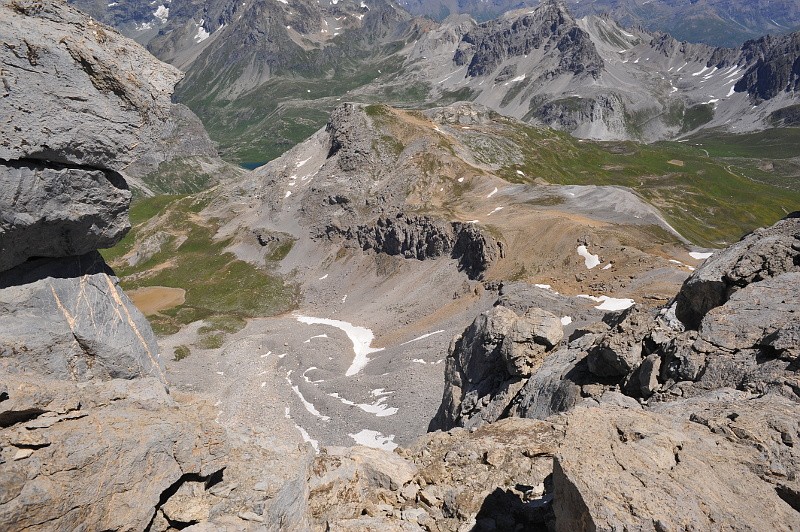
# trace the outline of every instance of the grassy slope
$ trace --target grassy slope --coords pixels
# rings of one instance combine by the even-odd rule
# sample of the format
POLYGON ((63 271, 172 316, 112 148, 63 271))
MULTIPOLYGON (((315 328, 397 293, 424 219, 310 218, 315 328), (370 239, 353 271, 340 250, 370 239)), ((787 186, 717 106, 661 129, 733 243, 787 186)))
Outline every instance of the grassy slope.
POLYGON ((629 142, 601 143, 580 141, 565 134, 518 125, 512 138, 522 151, 522 163, 503 166, 500 176, 512 182, 529 181, 539 177, 552 183, 586 185, 620 185, 630 187, 661 210, 670 224, 691 241, 699 244, 717 247, 730 243, 756 227, 769 225, 800 206, 800 180, 786 180, 786 176, 775 175, 757 168, 751 164, 757 154, 760 158, 779 157, 783 159, 797 156, 798 144, 790 142, 798 131, 770 132, 744 138, 733 136, 709 136, 702 144, 708 148, 673 142, 662 142, 651 145, 642 145, 629 142), (774 186, 778 180, 786 187, 774 186), (517 170, 525 173, 525 178, 520 177, 517 170), (725 159, 713 156, 727 155, 725 159))
MULTIPOLYGON (((201 196, 158 196, 137 201, 131 208, 130 216, 133 229, 115 248, 103 251, 104 258, 114 267, 124 289, 129 290, 149 286, 161 286, 181 288, 186 291, 185 303, 151 317, 151 321, 156 331, 162 334, 176 332, 180 326, 201 319, 210 321, 214 330, 229 331, 232 324, 242 324, 249 317, 274 315, 295 308, 297 296, 296 289, 268 271, 267 265, 261 268, 239 260, 231 253, 223 251, 230 244, 229 240, 214 241, 217 228, 215 221, 206 222, 196 215, 208 202, 201 196), (132 267, 121 258, 138 242, 157 231, 166 231, 171 235, 160 251, 145 262, 132 267), (157 228, 148 223, 154 216, 159 218, 157 228)), ((277 254, 285 254, 288 250, 280 249, 277 254)))

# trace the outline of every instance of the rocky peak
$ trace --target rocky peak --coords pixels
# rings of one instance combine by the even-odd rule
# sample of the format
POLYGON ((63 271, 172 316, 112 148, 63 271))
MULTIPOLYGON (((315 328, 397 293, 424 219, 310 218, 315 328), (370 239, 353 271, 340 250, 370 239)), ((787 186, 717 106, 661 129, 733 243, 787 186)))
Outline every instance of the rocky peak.
POLYGON ((742 56, 750 62, 755 58, 755 62, 733 88, 738 92, 746 92, 756 101, 770 100, 782 93, 797 94, 800 90, 800 31, 791 34, 777 37, 767 36, 757 40, 745 43, 742 48, 742 56))
POLYGON ((597 52, 588 34, 577 26, 575 20, 561 1, 553 0, 543 3, 533 10, 512 12, 500 18, 480 25, 464 35, 461 44, 455 53, 453 60, 458 65, 468 65, 467 75, 474 77, 489 74, 507 58, 527 55, 533 51, 544 47, 545 51, 555 49, 561 54, 562 67, 577 74, 586 71, 596 76, 603 65, 603 61, 597 52))

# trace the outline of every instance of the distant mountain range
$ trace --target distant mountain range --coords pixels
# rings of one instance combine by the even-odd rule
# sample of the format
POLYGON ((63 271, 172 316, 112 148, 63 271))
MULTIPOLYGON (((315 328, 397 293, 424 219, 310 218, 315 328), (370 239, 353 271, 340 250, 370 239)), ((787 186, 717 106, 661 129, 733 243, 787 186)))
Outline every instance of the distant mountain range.
MULTIPOLYGON (((623 25, 629 27, 640 26, 649 31, 660 31, 669 33, 679 40, 707 43, 717 46, 738 47, 745 41, 767 34, 782 34, 800 29, 800 2, 796 0, 567 0, 568 7, 579 17, 590 15, 608 14, 623 25)), ((538 0, 399 0, 400 4, 412 13, 442 20, 451 14, 466 13, 481 21, 493 19, 511 10, 538 5, 538 0)))
MULTIPOLYGON (((96 4, 78 0, 74 3, 146 44, 152 53, 187 73, 175 96, 199 115, 228 160, 256 163, 270 160, 307 137, 327 121, 328 114, 340 101, 375 102, 411 107, 442 105, 461 100, 476 101, 504 115, 570 132, 577 137, 604 140, 654 140, 679 138, 708 127, 740 132, 797 124, 800 111, 795 98, 800 76, 800 35, 767 36, 733 49, 681 42, 668 34, 624 25, 607 15, 574 16, 564 1, 549 0, 535 7, 515 10, 482 24, 465 15, 451 16, 441 23, 414 16, 389 0, 244 0, 178 0, 150 3, 140 0, 96 4)), ((614 2, 612 11, 633 24, 632 14, 663 7, 664 2, 614 2)), ((797 13, 793 2, 782 2, 784 15, 775 19, 775 27, 789 27, 797 13)), ((695 17, 675 17, 683 22, 712 11, 699 0, 692 8, 695 17)), ((573 5, 582 12, 599 11, 608 2, 573 5)), ((760 3, 735 13, 757 13, 760 3)), ((671 10, 689 9, 686 4, 673 2, 671 10)), ((713 4, 718 11, 731 2, 713 4)))

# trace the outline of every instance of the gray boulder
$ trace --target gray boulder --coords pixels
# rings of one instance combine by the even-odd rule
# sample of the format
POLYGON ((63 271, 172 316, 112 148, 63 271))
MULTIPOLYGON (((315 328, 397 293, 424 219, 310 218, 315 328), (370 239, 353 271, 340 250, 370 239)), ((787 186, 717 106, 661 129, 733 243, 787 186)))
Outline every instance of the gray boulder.
POLYGON ((150 376, 166 382, 156 340, 149 323, 123 292, 113 274, 96 251, 81 256, 31 261, 0 275, 0 367, 15 371, 34 371, 53 378, 83 381, 92 379, 131 378, 150 376))
POLYGON ((563 338, 563 327, 559 318, 548 312, 538 308, 531 308, 526 311, 524 315, 516 319, 504 338, 500 348, 500 354, 506 364, 508 374, 523 377, 528 377, 542 365, 546 353, 558 344, 563 338))
POLYGON ((131 194, 123 177, 115 171, 75 167, 53 163, 25 160, 0 164, 0 249, 0 271, 8 270, 31 257, 56 257, 85 254, 98 248, 111 247, 125 235, 130 227, 127 215, 131 194))
POLYGON ((20 1, 0 3, 0 30, 4 44, 0 49, 0 126, 0 271, 7 270, 32 257, 55 257, 83 254, 95 249, 114 246, 128 231, 127 209, 131 198, 125 176, 126 172, 139 178, 155 170, 164 161, 191 155, 216 157, 216 152, 197 118, 185 107, 173 105, 170 99, 175 84, 183 76, 178 70, 155 59, 138 44, 59 1, 33 2, 20 1))
POLYGON ((509 405, 529 377, 543 365, 546 357, 562 339, 563 331, 560 321, 556 316, 537 308, 529 309, 521 318, 512 310, 502 306, 496 306, 477 317, 461 336, 455 338, 451 344, 446 362, 445 377, 445 391, 440 409, 431 425, 431 429, 448 429, 456 426, 475 427, 498 419, 503 416, 509 405))
POLYGON ((591 372, 600 377, 619 377, 627 375, 641 363, 642 355, 643 341, 654 325, 653 316, 646 311, 634 307, 623 315, 616 325, 591 349, 587 358, 588 367, 591 372))

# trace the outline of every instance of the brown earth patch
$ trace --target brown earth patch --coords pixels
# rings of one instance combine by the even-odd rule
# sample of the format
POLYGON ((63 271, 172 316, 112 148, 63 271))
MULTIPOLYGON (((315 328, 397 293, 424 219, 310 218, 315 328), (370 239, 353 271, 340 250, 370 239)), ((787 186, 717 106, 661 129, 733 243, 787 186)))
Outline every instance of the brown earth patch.
POLYGON ((158 286, 145 287, 129 291, 127 294, 137 308, 146 316, 154 315, 161 311, 181 305, 185 302, 185 289, 177 288, 158 286))

